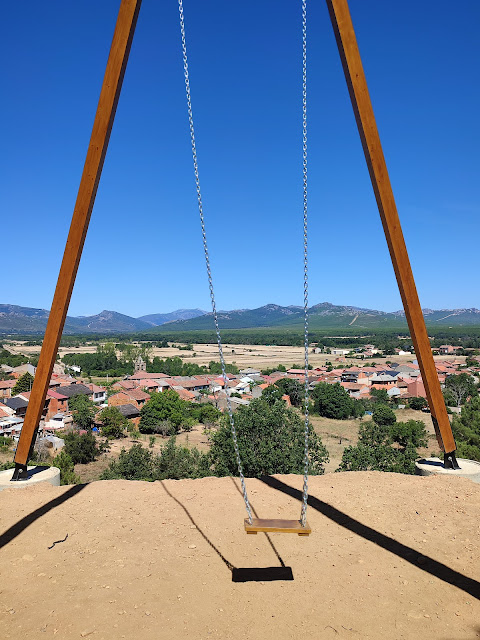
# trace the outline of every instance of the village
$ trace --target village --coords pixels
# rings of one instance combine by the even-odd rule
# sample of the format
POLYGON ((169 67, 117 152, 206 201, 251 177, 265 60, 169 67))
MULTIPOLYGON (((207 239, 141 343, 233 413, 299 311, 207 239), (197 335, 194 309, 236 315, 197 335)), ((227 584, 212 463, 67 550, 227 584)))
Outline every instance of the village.
MULTIPOLYGON (((135 362, 135 373, 104 386, 96 384, 81 376, 73 377, 61 363, 56 364, 50 381, 39 431, 40 436, 54 436, 57 431, 74 428, 72 413, 69 403, 72 398, 81 395, 86 396, 99 410, 115 406, 134 428, 138 427, 142 408, 154 393, 161 393, 167 389, 174 391, 183 400, 193 403, 210 403, 223 412, 227 407, 227 398, 234 412, 240 406, 248 406, 252 399, 259 398, 265 389, 284 378, 296 380, 303 385, 305 380, 305 369, 279 366, 279 370, 267 371, 252 367, 245 367, 237 374, 227 373, 224 379, 222 375, 207 374, 187 376, 170 376, 162 372, 147 372, 144 360, 139 355, 135 362)), ((389 360, 379 363, 352 365, 351 357, 359 357, 357 353, 348 349, 328 349, 329 360, 322 366, 311 367, 308 372, 308 387, 311 392, 319 383, 338 384, 354 399, 370 399, 373 390, 383 389, 397 409, 408 407, 413 398, 426 398, 426 393, 418 363, 409 352, 397 350, 400 362, 389 360)), ((19 379, 27 373, 34 378, 36 369, 31 363, 15 367, 1 365, 2 371, 10 378, 0 381, 0 435, 19 440, 32 389, 12 394, 19 379)), ((465 373, 479 377, 480 363, 470 360, 470 367, 465 366, 465 356, 455 356, 457 347, 443 345, 436 352, 442 356, 436 356, 435 365, 439 381, 442 387, 449 376, 465 373)), ((362 357, 382 359, 383 354, 367 343, 361 350, 362 357)), ((284 399, 290 406, 290 398, 284 395, 284 399)), ((320 348, 313 348, 312 353, 319 352, 320 348)), ((429 411, 425 401, 423 411, 429 411)))

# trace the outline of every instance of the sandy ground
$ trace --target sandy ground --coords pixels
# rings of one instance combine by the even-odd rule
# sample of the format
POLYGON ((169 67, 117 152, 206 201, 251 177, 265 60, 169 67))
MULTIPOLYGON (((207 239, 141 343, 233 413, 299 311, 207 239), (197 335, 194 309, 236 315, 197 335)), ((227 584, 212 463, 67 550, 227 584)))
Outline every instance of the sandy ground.
MULTIPOLYGON (((229 478, 146 483, 122 481, 99 482, 73 487, 39 486, 21 490, 9 489, 0 493, 2 565, 0 624, 2 639, 33 637, 120 639, 280 640, 300 637, 373 640, 427 638, 439 640, 469 640, 480 637, 479 529, 480 517, 480 486, 460 478, 418 477, 366 472, 311 477, 308 519, 314 533, 309 537, 279 534, 248 536, 242 531, 244 509, 237 482, 229 478)), ((259 480, 247 480, 253 508, 263 517, 298 517, 301 477, 279 476, 270 480, 271 486, 259 480)))

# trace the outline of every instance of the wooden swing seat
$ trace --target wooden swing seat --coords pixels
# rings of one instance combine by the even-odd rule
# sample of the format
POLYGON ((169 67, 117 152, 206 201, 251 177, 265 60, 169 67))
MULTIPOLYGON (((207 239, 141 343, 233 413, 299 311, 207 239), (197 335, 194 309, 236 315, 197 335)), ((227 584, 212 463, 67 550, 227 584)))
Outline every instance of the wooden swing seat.
POLYGON ((272 519, 262 519, 256 518, 252 519, 252 523, 250 523, 247 517, 244 521, 244 527, 247 534, 257 534, 258 532, 273 533, 295 533, 301 536, 306 536, 310 535, 311 529, 307 522, 303 528, 300 520, 272 519))

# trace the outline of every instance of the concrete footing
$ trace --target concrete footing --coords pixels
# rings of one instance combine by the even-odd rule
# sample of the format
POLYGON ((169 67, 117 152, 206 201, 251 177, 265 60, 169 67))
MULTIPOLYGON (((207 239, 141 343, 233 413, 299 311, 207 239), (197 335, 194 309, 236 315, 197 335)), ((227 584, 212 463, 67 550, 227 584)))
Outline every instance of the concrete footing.
POLYGON ((434 475, 444 475, 462 477, 470 478, 472 481, 480 484, 480 462, 464 459, 457 458, 460 469, 454 470, 445 468, 443 463, 444 462, 437 458, 434 457, 430 458, 425 458, 417 460, 415 464, 416 468, 416 474, 425 476, 434 475))
POLYGON ((14 469, 0 471, 0 491, 7 488, 20 489, 24 488, 44 482, 50 483, 54 486, 60 486, 60 471, 57 467, 34 466, 28 466, 28 479, 17 481, 11 481, 14 469))

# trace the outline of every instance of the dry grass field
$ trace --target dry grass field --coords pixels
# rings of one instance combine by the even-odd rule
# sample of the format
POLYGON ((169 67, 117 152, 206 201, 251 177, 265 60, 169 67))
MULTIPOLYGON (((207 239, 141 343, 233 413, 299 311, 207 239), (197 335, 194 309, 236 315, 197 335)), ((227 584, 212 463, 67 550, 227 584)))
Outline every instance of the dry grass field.
MULTIPOLYGON (((281 364, 288 368, 295 364, 302 366, 304 359, 304 347, 275 345, 243 345, 229 344, 224 346, 224 350, 226 361, 234 364, 240 369, 249 367, 262 369, 271 368, 281 364)), ((207 365, 211 360, 219 361, 218 348, 216 344, 193 344, 193 351, 181 350, 177 347, 155 348, 151 349, 151 357, 157 356, 162 359, 178 356, 187 362, 192 361, 199 365, 207 365)), ((383 364, 391 360, 402 363, 412 362, 415 355, 378 357, 364 361, 360 359, 345 359, 335 355, 309 353, 309 362, 313 367, 324 366, 328 360, 335 366, 343 364, 352 364, 356 366, 361 366, 372 363, 383 364)), ((39 346, 26 346, 23 341, 15 341, 8 345, 9 351, 37 356, 40 350, 39 346)), ((97 348, 97 342, 78 347, 59 347, 59 353, 61 357, 68 353, 94 353, 97 348)), ((454 360, 455 356, 434 356, 439 360, 454 360)), ((139 347, 142 343, 136 343, 139 347)))

